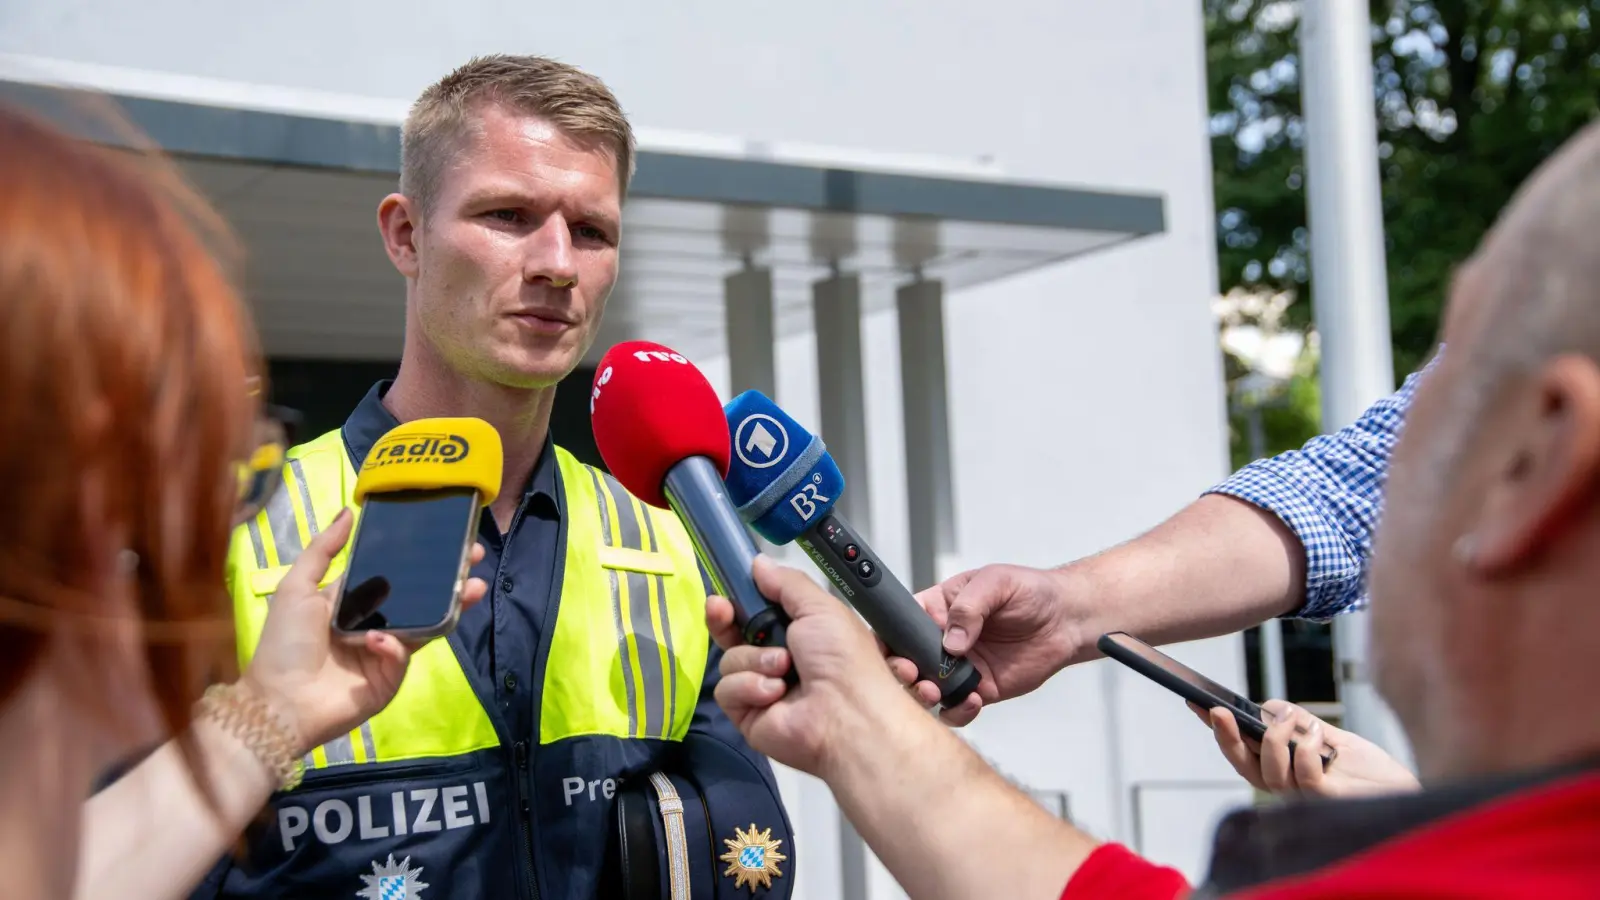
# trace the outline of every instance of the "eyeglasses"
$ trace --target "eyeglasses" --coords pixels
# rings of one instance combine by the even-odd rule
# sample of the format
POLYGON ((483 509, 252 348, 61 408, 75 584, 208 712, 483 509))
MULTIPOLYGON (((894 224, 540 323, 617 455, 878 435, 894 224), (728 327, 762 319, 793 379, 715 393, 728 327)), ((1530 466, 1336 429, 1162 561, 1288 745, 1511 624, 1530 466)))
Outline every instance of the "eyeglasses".
POLYGON ((253 450, 247 459, 236 465, 237 492, 233 525, 241 524, 258 514, 282 483, 282 472, 287 450, 295 445, 302 420, 300 413, 292 408, 266 404, 255 425, 253 450))

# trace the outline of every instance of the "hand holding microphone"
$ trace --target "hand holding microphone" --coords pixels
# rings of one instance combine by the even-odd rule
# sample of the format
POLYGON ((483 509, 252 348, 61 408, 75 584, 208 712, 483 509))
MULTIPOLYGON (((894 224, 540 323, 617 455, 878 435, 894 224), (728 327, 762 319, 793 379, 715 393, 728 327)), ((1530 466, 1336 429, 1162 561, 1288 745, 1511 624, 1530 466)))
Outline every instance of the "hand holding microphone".
POLYGON ((462 610, 462 595, 475 552, 480 510, 489 506, 499 493, 503 455, 499 433, 485 421, 472 417, 418 419, 395 427, 376 442, 363 461, 352 496, 360 511, 343 587, 338 596, 334 616, 334 630, 347 639, 360 641, 367 630, 384 630, 410 642, 424 641, 450 633, 462 610))
POLYGON ((913 662, 920 678, 937 685, 944 709, 957 706, 978 687, 980 676, 971 663, 943 651, 941 629, 894 574, 885 571, 865 539, 834 508, 846 485, 842 474, 820 438, 809 433, 761 392, 752 390, 738 395, 725 408, 726 423, 733 440, 727 485, 741 517, 764 538, 777 546, 796 541, 892 652, 913 662))
MULTIPOLYGON (((612 346, 599 363, 591 398, 591 419, 597 447, 612 475, 632 494, 658 508, 671 509, 684 524, 716 591, 731 602, 745 642, 759 646, 786 646, 787 614, 761 594, 751 573, 758 549, 728 496, 723 480, 728 471, 730 440, 719 399, 702 373, 681 355, 655 342, 633 341, 612 346)), ((791 684, 798 681, 792 666, 784 676, 791 684)))
POLYGON ((708 625, 725 651, 715 692, 717 702, 755 750, 774 760, 833 782, 844 768, 880 753, 884 729, 903 732, 927 724, 930 719, 888 671, 863 620, 806 574, 759 556, 754 576, 764 595, 781 605, 789 620, 787 654, 742 643, 720 624, 727 621, 719 600, 708 611, 708 625), (779 678, 791 670, 800 672, 801 688, 787 688, 779 678))
POLYGON ((484 548, 474 540, 479 504, 491 501, 499 484, 501 450, 497 432, 481 419, 421 419, 395 427, 376 443, 364 463, 356 492, 360 522, 350 509, 342 510, 314 536, 277 586, 239 684, 264 699, 301 743, 301 753, 354 729, 387 706, 401 686, 413 651, 452 628, 460 614, 483 599, 488 585, 466 571, 483 558, 484 548))

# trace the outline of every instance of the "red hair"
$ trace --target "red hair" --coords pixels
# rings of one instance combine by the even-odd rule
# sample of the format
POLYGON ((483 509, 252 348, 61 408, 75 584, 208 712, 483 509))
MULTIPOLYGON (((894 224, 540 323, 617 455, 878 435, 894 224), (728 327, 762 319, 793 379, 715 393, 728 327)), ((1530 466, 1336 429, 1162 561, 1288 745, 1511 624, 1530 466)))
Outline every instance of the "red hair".
MULTIPOLYGON (((206 236, 227 240, 213 211, 185 188, 170 166, 154 155, 114 150, 73 139, 28 116, 0 108, 0 360, 0 472, 6 473, 5 515, 0 516, 0 592, 11 612, 0 611, 0 702, 10 697, 36 666, 48 643, 50 622, 90 622, 111 612, 93 590, 108 570, 106 541, 85 539, 98 527, 119 528, 137 557, 136 594, 141 620, 165 626, 227 621, 222 571, 237 488, 230 463, 246 452, 257 403, 246 386, 261 370, 251 320, 206 236), (96 507, 86 495, 86 472, 96 474, 96 507)), ((150 675, 167 727, 180 734, 205 680, 230 653, 225 640, 148 642, 150 675)))

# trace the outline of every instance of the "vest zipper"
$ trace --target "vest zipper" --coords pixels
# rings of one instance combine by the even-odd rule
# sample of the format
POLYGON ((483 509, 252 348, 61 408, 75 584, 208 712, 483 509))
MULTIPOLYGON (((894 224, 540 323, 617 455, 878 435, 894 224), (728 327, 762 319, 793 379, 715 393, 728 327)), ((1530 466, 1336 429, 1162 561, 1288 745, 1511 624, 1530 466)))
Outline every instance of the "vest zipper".
MULTIPOLYGON (((540 894, 533 863, 534 855, 534 844, 532 828, 534 801, 528 741, 519 740, 514 744, 515 779, 521 813, 519 828, 522 837, 520 852, 530 900, 538 900, 540 894)), ((524 497, 515 511, 509 528, 502 535, 503 543, 508 544, 518 528, 525 512, 527 498, 524 497)), ((508 555, 503 551, 496 568, 496 585, 503 577, 503 570, 508 555)))
POLYGON ((539 891, 532 863, 532 837, 530 821, 533 814, 532 803, 531 776, 526 742, 518 741, 515 745, 516 785, 521 815, 519 822, 522 844, 519 854, 523 863, 524 872, 530 894, 533 900, 538 900, 539 891))
POLYGON ((493 692, 484 686, 471 659, 462 646, 458 635, 451 634, 447 640, 461 668, 501 741, 500 748, 510 746, 513 751, 512 766, 514 770, 511 774, 518 798, 519 830, 521 838, 518 854, 521 858, 531 900, 538 900, 540 893, 534 875, 532 834, 530 825, 533 797, 527 743, 523 741, 513 741, 508 725, 497 711, 493 692))

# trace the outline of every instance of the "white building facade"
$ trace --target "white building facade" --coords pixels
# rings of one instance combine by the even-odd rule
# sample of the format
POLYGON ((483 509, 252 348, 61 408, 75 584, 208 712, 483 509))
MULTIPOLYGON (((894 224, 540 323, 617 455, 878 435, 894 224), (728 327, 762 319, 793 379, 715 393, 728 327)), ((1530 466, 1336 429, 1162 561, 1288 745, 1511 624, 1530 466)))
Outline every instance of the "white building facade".
MULTIPOLYGON (((827 440, 852 487, 843 509, 913 589, 983 562, 1053 565, 1108 547, 1154 525, 1227 473, 1222 367, 1210 305, 1216 285, 1201 8, 1191 0, 995 0, 989 3, 818 0, 803 7, 709 0, 683 5, 641 2, 561 6, 462 0, 448 4, 286 1, 253 5, 186 0, 12 0, 0 7, 0 96, 41 102, 37 84, 83 85, 118 95, 134 121, 171 149, 238 228, 251 254, 250 291, 270 356, 287 360, 391 362, 399 355, 401 283, 384 258, 374 223, 376 203, 394 184, 395 127, 418 90, 475 54, 533 51, 592 70, 616 91, 641 137, 638 192, 627 213, 623 274, 594 357, 618 339, 657 339, 692 357, 725 396, 758 386, 827 440)), ((1103 661, 1068 670, 1031 696, 989 709, 962 734, 1004 773, 1089 831, 1201 876, 1216 816, 1252 796, 1179 700, 1115 665, 1103 661)), ((848 829, 822 783, 784 769, 779 773, 796 829, 797 896, 812 900, 904 896, 848 829)), ((1241 641, 1233 636, 1171 648, 1181 658, 1224 683, 1245 687, 1241 641)))

